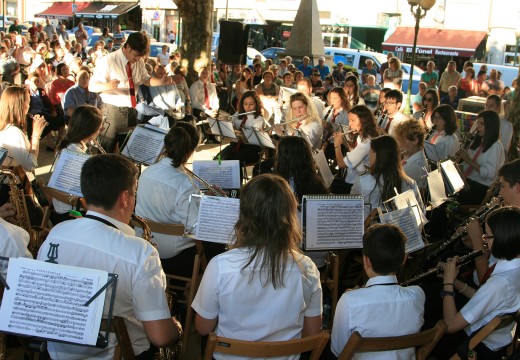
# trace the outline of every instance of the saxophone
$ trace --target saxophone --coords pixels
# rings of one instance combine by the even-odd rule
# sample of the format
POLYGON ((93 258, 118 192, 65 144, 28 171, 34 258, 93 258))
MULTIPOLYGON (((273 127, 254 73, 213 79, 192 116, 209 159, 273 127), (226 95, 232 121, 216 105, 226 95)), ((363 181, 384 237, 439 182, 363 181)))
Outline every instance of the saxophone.
POLYGON ((15 225, 27 231, 30 237, 28 248, 35 258, 39 249, 39 245, 37 239, 37 235, 31 225, 23 189, 19 189, 17 185, 18 181, 13 171, 8 169, 1 169, 0 174, 8 178, 8 185, 10 189, 9 194, 9 202, 12 203, 15 208, 15 225))
POLYGON ((157 247, 157 244, 153 242, 153 238, 150 227, 148 225, 145 219, 139 216, 134 213, 131 218, 134 223, 142 229, 143 233, 141 237, 155 247, 157 247))

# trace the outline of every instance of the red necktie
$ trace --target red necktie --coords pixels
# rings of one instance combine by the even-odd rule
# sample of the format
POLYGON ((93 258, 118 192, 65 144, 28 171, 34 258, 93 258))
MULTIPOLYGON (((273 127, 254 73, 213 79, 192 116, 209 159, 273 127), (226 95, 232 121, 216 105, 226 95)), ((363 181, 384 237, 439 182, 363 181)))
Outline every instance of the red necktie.
MULTIPOLYGON (((478 157, 482 151, 483 149, 483 145, 481 145, 478 149, 474 156, 472 160, 472 162, 475 162, 478 157)), ((466 177, 468 177, 471 173, 473 171, 473 167, 471 166, 469 166, 464 175, 466 177)))
POLYGON ((131 64, 130 62, 127 62, 126 66, 126 70, 129 84, 129 89, 131 104, 133 108, 135 108, 137 104, 135 91, 135 87, 132 75, 131 64))
POLYGON ((437 138, 439 135, 438 131, 430 140, 430 143, 435 144, 435 142, 437 138))
POLYGON ((494 264, 488 268, 486 272, 483 276, 481 281, 480 282, 480 286, 482 286, 489 278, 492 274, 492 271, 493 273, 495 266, 496 268, 496 263, 494 264))
POLYGON ((297 126, 296 124, 296 129, 299 129, 302 124, 302 122, 298 122, 297 126))
POLYGON ((335 114, 334 113, 331 119, 331 123, 335 123, 335 120, 337 116, 339 113, 335 114))
POLYGON ((385 128, 385 131, 387 134, 390 127, 390 125, 393 120, 393 118, 390 118, 389 117, 388 122, 385 128))
POLYGON ((205 102, 205 106, 207 109, 211 109, 209 99, 209 94, 207 89, 207 85, 208 84, 204 83, 204 90, 205 102))

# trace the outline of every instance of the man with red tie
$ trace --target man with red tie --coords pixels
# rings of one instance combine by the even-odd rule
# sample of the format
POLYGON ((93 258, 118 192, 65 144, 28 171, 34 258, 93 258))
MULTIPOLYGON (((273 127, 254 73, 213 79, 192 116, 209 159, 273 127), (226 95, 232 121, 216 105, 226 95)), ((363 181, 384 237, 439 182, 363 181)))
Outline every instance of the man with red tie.
POLYGON ((110 152, 114 150, 116 144, 115 140, 117 133, 125 131, 128 127, 135 126, 137 122, 137 112, 135 108, 137 103, 136 94, 139 85, 152 86, 169 85, 173 84, 172 78, 165 75, 161 78, 151 77, 146 70, 143 58, 149 51, 149 41, 147 36, 140 32, 130 34, 122 48, 100 59, 96 64, 93 75, 89 84, 89 90, 100 94, 105 106, 103 110, 109 125, 106 131, 102 136, 102 144, 105 149, 110 152))
POLYGON ((386 119, 383 119, 383 123, 379 124, 380 128, 384 130, 384 132, 392 136, 394 135, 394 129, 396 125, 404 121, 408 118, 400 111, 403 99, 403 95, 401 91, 394 89, 387 92, 385 96, 385 101, 384 105, 387 112, 387 116, 386 119))
MULTIPOLYGON (((198 120, 202 120, 208 117, 215 118, 219 109, 219 101, 215 85, 209 81, 209 71, 207 67, 201 67, 199 70, 199 79, 190 86, 190 98, 191 96, 193 114, 198 120)), ((214 136, 206 136, 206 142, 211 142, 216 143, 217 141, 214 136)))

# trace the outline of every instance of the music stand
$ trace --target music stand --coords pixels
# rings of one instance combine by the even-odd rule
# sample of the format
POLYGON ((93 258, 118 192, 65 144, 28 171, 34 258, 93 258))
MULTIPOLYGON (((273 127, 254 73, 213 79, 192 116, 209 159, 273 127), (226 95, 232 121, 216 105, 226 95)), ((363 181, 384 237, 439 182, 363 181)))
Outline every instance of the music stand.
MULTIPOLYGON (((236 140, 237 138, 235 131, 233 127, 233 123, 229 121, 224 121, 211 118, 207 118, 208 122, 210 126, 210 133, 207 134, 211 135, 218 136, 222 138, 228 138, 236 140)), ((222 141, 220 141, 218 159, 220 163, 221 160, 220 155, 222 151, 222 141)))
POLYGON ((272 141, 270 137, 266 132, 250 127, 245 127, 241 129, 243 133, 246 140, 249 144, 259 146, 261 149, 260 155, 258 159, 258 168, 260 169, 261 164, 264 153, 269 149, 276 149, 276 147, 272 141))

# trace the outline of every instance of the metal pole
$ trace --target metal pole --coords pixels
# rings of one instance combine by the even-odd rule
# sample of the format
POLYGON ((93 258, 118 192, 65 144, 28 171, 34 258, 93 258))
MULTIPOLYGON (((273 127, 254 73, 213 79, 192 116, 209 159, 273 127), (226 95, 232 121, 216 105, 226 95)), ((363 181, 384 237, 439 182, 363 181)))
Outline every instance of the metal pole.
POLYGON ((226 5, 225 18, 226 22, 228 19, 228 11, 229 5, 228 7, 229 3, 229 0, 226 0, 226 5))
POLYGON ((410 106, 411 102, 411 95, 414 69, 416 53, 416 48, 419 29, 419 25, 421 17, 421 9, 420 5, 417 5, 417 9, 414 13, 415 20, 415 24, 414 41, 412 51, 412 57, 410 69, 409 80, 405 107, 402 112, 407 115, 411 114, 410 106))

